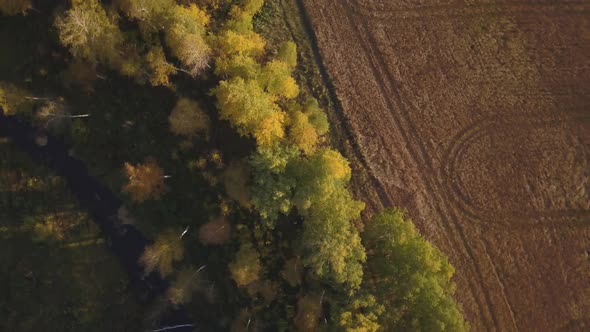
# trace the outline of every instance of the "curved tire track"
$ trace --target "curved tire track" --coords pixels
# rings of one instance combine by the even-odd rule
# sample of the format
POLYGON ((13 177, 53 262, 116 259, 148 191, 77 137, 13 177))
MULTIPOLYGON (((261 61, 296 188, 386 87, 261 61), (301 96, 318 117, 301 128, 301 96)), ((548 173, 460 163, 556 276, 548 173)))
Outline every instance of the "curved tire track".
MULTIPOLYGON (((493 227, 499 227, 506 230, 514 228, 515 223, 528 227, 533 227, 563 224, 565 219, 573 217, 590 217, 590 210, 569 209, 553 211, 539 211, 532 209, 526 209, 521 212, 490 211, 480 206, 476 206, 467 196, 460 187, 453 179, 453 175, 458 173, 457 169, 469 146, 476 142, 479 138, 484 137, 491 132, 491 127, 498 126, 504 128, 519 125, 519 128, 536 128, 540 126, 556 126, 568 121, 589 121, 590 116, 582 116, 565 119, 545 119, 531 120, 525 116, 515 121, 508 121, 496 118, 491 118, 476 122, 460 131, 451 141, 442 161, 439 176, 444 186, 455 195, 449 195, 452 203, 456 209, 474 221, 487 224, 493 227), (545 220, 541 224, 526 221, 533 219, 545 220), (494 216, 493 220, 488 216, 494 216)), ((590 224, 582 224, 582 226, 590 226, 590 224)))
MULTIPOLYGON (((367 55, 375 78, 384 77, 389 84, 376 80, 387 107, 391 116, 406 144, 404 145, 409 155, 414 159, 415 163, 426 168, 431 174, 435 173, 424 146, 419 140, 417 132, 407 115, 408 112, 404 104, 396 82, 389 71, 382 54, 376 48, 377 42, 370 31, 361 31, 360 27, 365 25, 355 19, 353 11, 347 10, 346 14, 350 22, 353 22, 354 29, 357 35, 357 39, 362 43, 367 55), (395 105, 387 96, 394 95, 395 105), (396 107, 401 112, 395 112, 396 107), (366 41, 363 35, 367 36, 366 41)), ((468 243, 462 226, 455 222, 450 221, 453 215, 447 212, 448 208, 437 204, 437 202, 444 202, 445 198, 434 197, 433 206, 440 217, 445 230, 454 248, 465 253, 472 263, 469 267, 478 280, 476 287, 473 280, 466 280, 473 294, 477 299, 478 289, 483 295, 485 306, 477 300, 482 319, 487 316, 483 311, 484 307, 487 311, 495 329, 501 329, 498 318, 496 316, 491 296, 485 285, 483 274, 472 250, 468 243), (446 218, 448 214, 451 218, 446 218)), ((434 189, 437 185, 421 167, 417 167, 423 185, 428 193, 436 196, 440 191, 434 189)), ((345 5, 348 10, 357 3, 353 0, 353 4, 345 5)), ((487 329, 492 329, 489 324, 487 329)))

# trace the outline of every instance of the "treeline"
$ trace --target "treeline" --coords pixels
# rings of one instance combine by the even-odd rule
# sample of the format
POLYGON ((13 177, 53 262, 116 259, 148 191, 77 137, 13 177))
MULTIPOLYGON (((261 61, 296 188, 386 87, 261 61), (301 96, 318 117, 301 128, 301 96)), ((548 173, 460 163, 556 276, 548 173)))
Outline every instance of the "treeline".
MULTIPOLYGON (((325 137, 329 130, 327 117, 314 98, 303 93, 292 74, 297 67, 297 46, 288 40, 270 52, 265 39, 254 31, 253 23, 265 0, 211 0, 191 1, 155 0, 113 0, 111 6, 105 6, 97 0, 72 0, 71 5, 56 17, 55 22, 61 44, 67 48, 77 63, 86 68, 105 67, 142 83, 173 87, 173 76, 178 73, 195 77, 204 73, 213 74, 218 84, 211 92, 216 100, 219 119, 227 121, 244 139, 253 141, 255 147, 249 157, 226 167, 223 177, 226 193, 243 211, 253 210, 257 220, 245 220, 232 227, 223 217, 201 226, 198 238, 206 245, 222 245, 232 236, 238 243, 228 269, 237 286, 245 290, 251 298, 249 307, 242 310, 234 322, 234 331, 246 327, 253 316, 261 314, 276 298, 280 288, 291 287, 296 293, 297 303, 281 303, 286 307, 296 307, 296 312, 282 311, 298 330, 325 329, 328 322, 336 330, 357 331, 459 331, 468 328, 453 297, 454 287, 451 281, 454 270, 444 255, 424 239, 399 209, 387 210, 364 222, 364 233, 356 227, 365 204, 355 199, 348 188, 352 171, 347 160, 327 144, 325 137), (285 249, 284 235, 276 236, 283 224, 300 221, 302 229, 285 249), (133 23, 136 28, 121 29, 121 20, 133 23), (277 267, 282 281, 275 280, 277 267)), ((143 163, 123 165, 128 182, 122 188, 137 203, 159 198, 166 190, 164 171, 152 157, 143 163)), ((169 129, 184 140, 207 137, 211 121, 197 101, 180 96, 169 118, 169 129)), ((141 259, 147 271, 158 271, 164 276, 172 274, 174 262, 182 260, 184 253, 181 237, 171 231, 162 233, 141 259)), ((189 300, 192 288, 190 272, 179 273, 169 295, 170 301, 176 305, 189 300)), ((10 14, 20 13, 28 7, 25 1, 0 1, 0 11, 10 14)), ((9 106, 9 93, 0 89, 0 100, 9 106)), ((277 321, 269 324, 280 329, 287 328, 277 321)), ((212 156, 211 162, 223 165, 219 157, 212 156)))

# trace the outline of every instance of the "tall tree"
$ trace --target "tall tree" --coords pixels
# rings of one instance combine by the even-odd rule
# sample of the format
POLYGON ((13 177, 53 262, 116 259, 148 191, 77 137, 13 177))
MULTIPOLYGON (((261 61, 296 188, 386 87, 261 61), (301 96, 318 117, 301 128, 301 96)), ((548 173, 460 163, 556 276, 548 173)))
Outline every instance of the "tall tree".
POLYGON ((205 28, 209 21, 208 15, 193 3, 189 6, 183 6, 177 5, 172 8, 167 26, 164 30, 166 44, 170 48, 173 55, 180 60, 186 70, 191 76, 195 76, 202 72, 208 65, 211 55, 211 51, 204 38, 205 28))
POLYGON ((58 30, 60 42, 67 47, 74 57, 85 59, 94 63, 101 62, 108 64, 112 67, 119 67, 122 61, 119 49, 123 41, 123 36, 113 18, 108 16, 106 12, 98 0, 72 0, 72 7, 57 17, 55 23, 58 30))
POLYGON ((226 81, 222 81, 213 91, 217 98, 218 106, 221 118, 228 121, 242 136, 251 135, 257 138, 262 145, 272 142, 284 136, 284 121, 285 117, 284 113, 278 106, 270 95, 264 92, 260 86, 254 81, 250 80, 245 80, 239 77, 226 81))
POLYGON ((140 203, 149 198, 159 198, 160 196, 166 189, 164 182, 164 172, 153 158, 149 157, 143 164, 133 165, 125 162, 124 169, 125 173, 128 179, 128 183, 123 187, 123 191, 128 192, 133 200, 140 203))
POLYGON ((362 280, 363 273, 362 264, 367 258, 357 230, 350 221, 360 218, 360 213, 365 205, 361 202, 354 200, 350 192, 345 187, 349 180, 351 171, 347 161, 336 151, 328 149, 321 149, 306 159, 297 160, 289 165, 289 171, 296 180, 293 201, 299 213, 304 217, 302 242, 305 252, 304 263, 317 276, 331 280, 343 285, 349 290, 359 289, 362 280))
POLYGON ((400 209, 388 209, 377 215, 366 224, 363 240, 369 251, 367 285, 373 287, 379 303, 385 307, 385 313, 378 319, 384 329, 390 331, 405 331, 409 330, 428 331, 463 331, 469 328, 463 318, 459 307, 453 298, 455 287, 451 280, 454 270, 443 253, 423 238, 400 209))

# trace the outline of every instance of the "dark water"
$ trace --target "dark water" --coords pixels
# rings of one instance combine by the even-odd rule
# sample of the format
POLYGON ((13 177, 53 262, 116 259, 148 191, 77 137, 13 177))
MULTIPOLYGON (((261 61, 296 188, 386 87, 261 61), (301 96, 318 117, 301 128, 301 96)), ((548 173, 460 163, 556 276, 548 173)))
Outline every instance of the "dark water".
MULTIPOLYGON (((80 202, 81 206, 86 209, 91 217, 100 227, 111 250, 124 267, 132 284, 139 294, 142 302, 149 303, 165 292, 169 285, 158 273, 151 273, 146 276, 143 268, 138 261, 146 246, 151 243, 138 229, 131 225, 123 224, 117 214, 122 205, 122 201, 111 191, 88 173, 86 166, 80 161, 69 155, 69 149, 62 141, 45 133, 14 117, 5 115, 0 108, 0 136, 9 137, 20 150, 27 153, 34 160, 43 164, 65 179, 68 187, 80 202), (41 146, 36 143, 36 138, 41 136, 47 137, 47 144, 41 146)), ((161 328, 177 325, 191 324, 183 308, 168 309, 161 317, 157 325, 161 328)), ((195 327, 180 327, 166 331, 194 331, 195 327)))

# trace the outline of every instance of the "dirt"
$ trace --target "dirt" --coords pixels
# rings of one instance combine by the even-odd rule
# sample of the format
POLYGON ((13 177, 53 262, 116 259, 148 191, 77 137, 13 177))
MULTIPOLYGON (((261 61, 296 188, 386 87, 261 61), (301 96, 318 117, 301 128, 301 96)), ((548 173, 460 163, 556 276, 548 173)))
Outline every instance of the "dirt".
POLYGON ((355 155, 372 178, 371 193, 364 194, 370 212, 385 206, 403 206, 425 236, 446 253, 456 269, 457 297, 473 330, 522 331, 590 330, 590 3, 583 1, 545 1, 441 0, 423 1, 347 0, 302 0, 322 61, 340 105, 340 115, 355 155))

